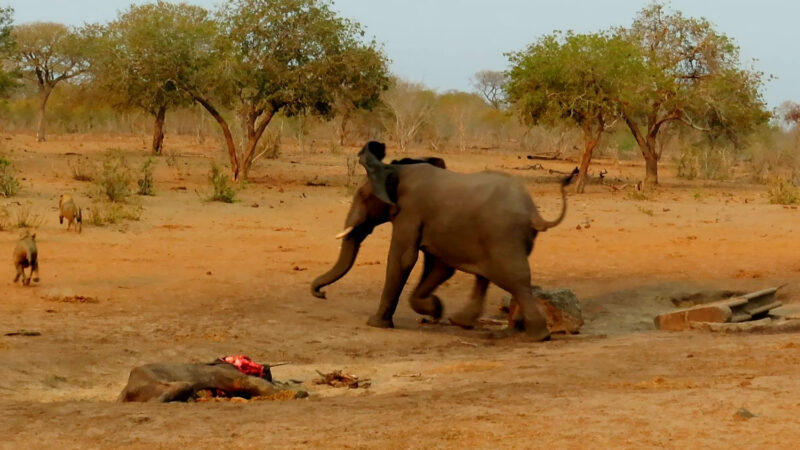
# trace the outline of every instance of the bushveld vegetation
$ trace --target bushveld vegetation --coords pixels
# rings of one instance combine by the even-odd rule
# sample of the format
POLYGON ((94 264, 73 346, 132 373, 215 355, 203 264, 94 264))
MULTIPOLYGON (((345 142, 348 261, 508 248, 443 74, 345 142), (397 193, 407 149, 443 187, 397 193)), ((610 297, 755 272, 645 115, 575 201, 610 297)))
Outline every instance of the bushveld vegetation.
MULTIPOLYGON (((5 62, 0 73, 0 94, 4 99, 0 120, 5 131, 36 130, 38 140, 46 140, 45 129, 59 133, 81 132, 152 133, 151 152, 161 155, 168 116, 171 132, 219 139, 233 182, 245 179, 256 161, 280 157, 282 145, 292 138, 302 151, 333 151, 374 137, 391 142, 402 152, 413 147, 433 152, 513 149, 551 157, 576 159, 581 167, 577 191, 583 191, 593 156, 645 160, 644 187, 651 188, 658 184, 658 165, 667 158, 678 166, 678 175, 690 179, 731 179, 733 166, 749 167, 750 180, 775 185, 778 178, 790 192, 800 181, 800 105, 788 102, 776 111, 768 111, 760 93, 766 75, 741 63, 736 43, 705 19, 688 17, 657 2, 644 7, 628 26, 582 34, 555 32, 542 36, 524 49, 509 49, 507 72, 486 70, 474 74, 474 92, 437 92, 415 82, 395 78, 388 72, 388 59, 379 43, 365 38, 360 24, 337 15, 328 2, 317 0, 228 0, 212 11, 194 5, 157 2, 130 6, 109 23, 70 27, 53 23, 12 25, 13 10, 0 8, 0 54, 5 62)), ((89 180, 95 175, 78 160, 71 166, 76 179, 89 180)))

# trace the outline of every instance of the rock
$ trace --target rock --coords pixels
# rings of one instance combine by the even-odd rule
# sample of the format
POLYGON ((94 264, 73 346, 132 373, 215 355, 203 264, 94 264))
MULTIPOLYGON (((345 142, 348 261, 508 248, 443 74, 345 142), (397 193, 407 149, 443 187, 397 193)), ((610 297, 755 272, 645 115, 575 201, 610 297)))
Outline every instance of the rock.
POLYGON ((534 291, 534 295, 537 296, 537 300, 546 311, 548 326, 551 332, 564 332, 569 334, 579 332, 580 328, 583 324, 582 312, 579 301, 571 289, 563 288, 548 291, 542 290, 534 291))
POLYGON ((741 408, 735 412, 733 416, 734 420, 748 420, 757 416, 744 408, 741 408))
MULTIPOLYGON (((579 301, 572 290, 567 288, 561 288, 550 290, 545 290, 534 285, 533 290, 534 297, 544 311, 549 329, 551 333, 563 332, 569 334, 578 333, 584 322, 579 301)), ((504 308, 509 311, 510 317, 514 315, 516 309, 510 307, 511 301, 511 297, 504 298, 504 308)))

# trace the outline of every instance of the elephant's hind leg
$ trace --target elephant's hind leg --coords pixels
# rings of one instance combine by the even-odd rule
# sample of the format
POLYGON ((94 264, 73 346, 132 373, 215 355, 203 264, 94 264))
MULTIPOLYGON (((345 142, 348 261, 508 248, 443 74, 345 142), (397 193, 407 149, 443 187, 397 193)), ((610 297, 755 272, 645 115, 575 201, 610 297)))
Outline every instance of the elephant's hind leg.
POLYGON ((429 253, 424 253, 424 266, 422 276, 409 301, 413 310, 419 314, 431 316, 437 321, 442 317, 443 307, 440 300, 437 296, 432 295, 436 288, 443 283, 453 275, 454 269, 429 253))
POLYGON ((483 312, 484 307, 485 295, 489 284, 489 280, 482 276, 476 275, 475 283, 472 292, 470 301, 465 308, 450 318, 450 321, 456 325, 466 328, 472 328, 477 320, 483 312))
POLYGON ((524 322, 517 322, 517 326, 524 325, 525 332, 529 339, 536 341, 541 341, 549 338, 550 334, 545 317, 539 306, 535 300, 532 292, 530 276, 530 268, 526 256, 506 260, 504 264, 493 264, 488 279, 512 295, 512 304, 518 303, 524 322))

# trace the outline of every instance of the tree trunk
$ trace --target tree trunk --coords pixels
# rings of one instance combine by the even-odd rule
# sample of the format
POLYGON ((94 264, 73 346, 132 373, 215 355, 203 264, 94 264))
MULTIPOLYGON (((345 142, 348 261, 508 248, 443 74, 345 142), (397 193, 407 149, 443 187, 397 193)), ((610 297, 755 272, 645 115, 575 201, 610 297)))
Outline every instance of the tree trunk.
POLYGON ((582 156, 576 183, 576 193, 583 193, 584 191, 586 179, 594 148, 595 148, 599 140, 599 136, 585 139, 585 148, 582 156))
POLYGON ((658 158, 654 148, 648 152, 643 150, 643 154, 645 159, 646 165, 646 173, 645 177, 644 182, 645 189, 650 189, 656 187, 658 184, 658 158))
POLYGON ((53 88, 48 86, 44 86, 40 91, 41 95, 41 100, 38 115, 37 138, 36 136, 37 142, 44 142, 46 139, 46 119, 45 114, 46 104, 48 100, 53 88))
POLYGON ((257 145, 265 130, 274 115, 270 109, 261 113, 249 113, 247 122, 248 140, 242 159, 241 174, 241 179, 247 179, 248 174, 253 162, 257 145), (262 115, 264 115, 262 121, 256 127, 256 120, 262 115))
POLYGON ((167 109, 165 105, 161 105, 157 111, 155 115, 154 127, 154 131, 152 145, 152 149, 153 155, 157 156, 161 155, 162 151, 164 136, 164 126, 166 110, 167 109))
POLYGON ((347 111, 342 113, 341 120, 338 131, 339 143, 340 147, 344 147, 347 141, 347 125, 349 121, 350 113, 351 112, 347 111))
POLYGON ((231 165, 231 169, 233 173, 233 180, 237 182, 240 178, 240 165, 238 156, 236 151, 236 147, 229 126, 220 113, 205 99, 197 95, 193 95, 194 100, 201 104, 214 118, 218 123, 222 129, 229 155, 231 165))

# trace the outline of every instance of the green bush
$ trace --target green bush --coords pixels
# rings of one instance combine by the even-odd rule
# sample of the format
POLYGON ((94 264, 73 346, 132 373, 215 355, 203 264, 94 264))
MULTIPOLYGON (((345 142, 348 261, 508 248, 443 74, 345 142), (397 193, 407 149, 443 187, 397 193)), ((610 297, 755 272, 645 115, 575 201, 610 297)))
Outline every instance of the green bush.
POLYGON ((124 202, 131 193, 131 171, 123 154, 118 151, 110 151, 104 158, 100 174, 95 181, 102 195, 112 202, 124 202))
POLYGON ((0 195, 7 197, 14 196, 19 190, 19 183, 14 175, 13 170, 9 161, 1 157, 0 158, 0 195))
POLYGON ((231 185, 227 175, 214 163, 212 163, 209 179, 213 188, 213 194, 211 198, 212 201, 217 201, 227 203, 234 203, 237 192, 231 185))
POLYGON ((770 204, 788 205, 800 203, 800 190, 785 178, 777 177, 770 181, 770 186, 767 192, 770 204))
POLYGON ((141 169, 142 173, 142 177, 137 182, 139 187, 138 191, 138 195, 156 196, 155 195, 153 176, 153 168, 154 162, 152 158, 148 158, 143 164, 141 169))

